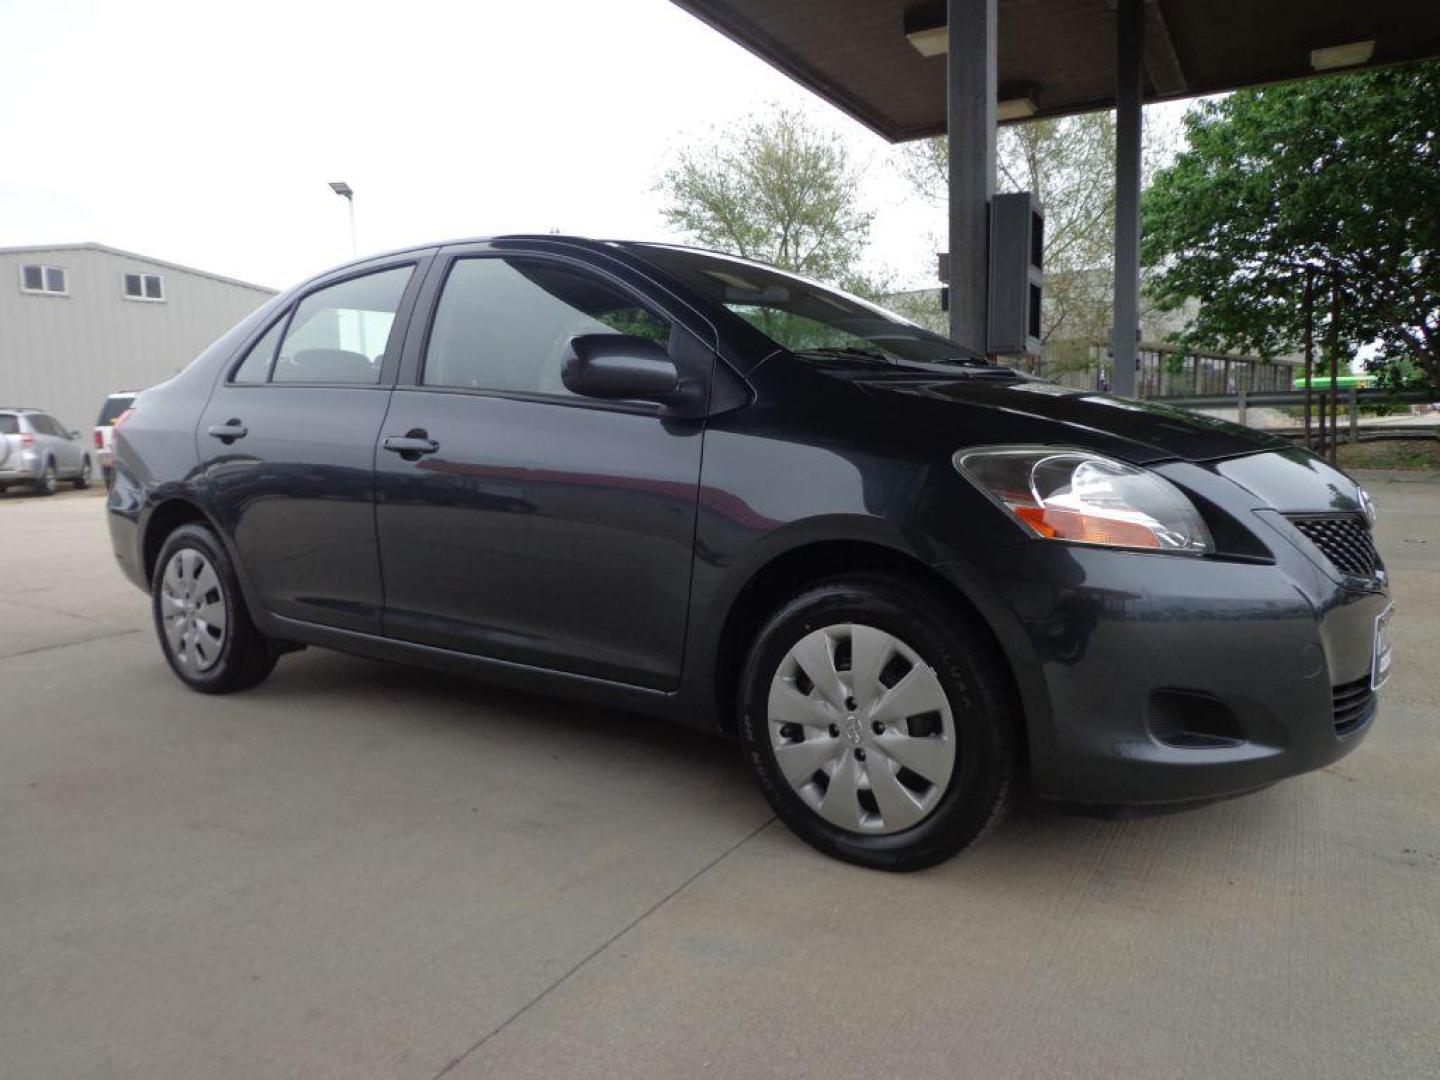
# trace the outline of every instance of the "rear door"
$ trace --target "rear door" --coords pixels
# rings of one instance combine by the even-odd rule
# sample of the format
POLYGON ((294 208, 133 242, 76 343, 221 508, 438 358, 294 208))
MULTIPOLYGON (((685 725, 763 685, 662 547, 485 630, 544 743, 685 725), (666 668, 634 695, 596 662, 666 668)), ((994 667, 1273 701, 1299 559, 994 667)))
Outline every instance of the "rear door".
POLYGON ((379 634, 383 600, 375 540, 373 467, 374 449, 395 376, 405 317, 428 259, 411 258, 346 270, 317 284, 255 335, 217 384, 195 433, 211 501, 222 527, 231 535, 247 579, 269 611, 289 619, 379 634))
POLYGON ((37 435, 37 443, 55 463, 58 475, 71 476, 79 472, 82 456, 79 441, 55 418, 48 414, 36 413, 31 415, 31 424, 37 435))
POLYGON ((704 420, 666 418, 654 404, 580 399, 565 388, 560 374, 571 335, 622 332, 661 341, 707 385, 714 353, 704 327, 686 326, 623 280, 592 264, 557 256, 476 250, 437 266, 419 306, 434 313, 427 334, 412 333, 377 455, 377 523, 386 590, 385 632, 389 637, 665 690, 678 683, 688 606, 704 420), (425 440, 433 448, 421 453, 399 450, 401 438, 425 440))

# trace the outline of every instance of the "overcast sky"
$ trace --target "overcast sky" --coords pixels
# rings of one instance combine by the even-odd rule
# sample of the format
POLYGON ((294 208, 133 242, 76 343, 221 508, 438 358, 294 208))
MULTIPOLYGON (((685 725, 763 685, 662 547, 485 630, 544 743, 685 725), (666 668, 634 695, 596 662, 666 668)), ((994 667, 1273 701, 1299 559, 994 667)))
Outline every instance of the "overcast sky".
POLYGON ((452 237, 550 229, 602 237, 673 239, 661 219, 653 186, 674 147, 774 102, 800 106, 843 139, 865 172, 864 199, 877 213, 869 266, 915 286, 931 284, 941 213, 915 199, 896 171, 894 148, 666 0, 549 0, 545 4, 416 0, 383 3, 250 0, 246 3, 0 0, 0 245, 92 240, 278 288, 351 257, 346 205, 326 184, 341 179, 354 187, 361 253, 452 237))

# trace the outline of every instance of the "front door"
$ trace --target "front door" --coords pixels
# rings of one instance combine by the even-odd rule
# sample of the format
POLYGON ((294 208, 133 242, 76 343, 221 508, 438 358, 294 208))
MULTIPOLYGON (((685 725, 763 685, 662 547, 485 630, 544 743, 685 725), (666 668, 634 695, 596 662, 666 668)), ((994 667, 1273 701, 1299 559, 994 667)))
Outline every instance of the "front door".
POLYGON ((241 572, 268 611, 294 620, 379 634, 383 601, 374 528, 374 447, 385 413, 395 364, 386 365, 397 313, 416 268, 411 263, 367 273, 313 290, 267 328, 216 387, 196 431, 212 507, 239 554, 241 572))
POLYGON ((456 259, 446 275, 415 377, 394 392, 377 454, 377 526, 386 593, 385 632, 390 636, 506 660, 663 689, 678 683, 687 616, 703 421, 665 419, 653 404, 586 400, 568 393, 560 377, 566 346, 573 335, 610 332, 641 335, 672 344, 672 334, 688 334, 616 281, 577 263, 536 257, 490 256, 456 259))

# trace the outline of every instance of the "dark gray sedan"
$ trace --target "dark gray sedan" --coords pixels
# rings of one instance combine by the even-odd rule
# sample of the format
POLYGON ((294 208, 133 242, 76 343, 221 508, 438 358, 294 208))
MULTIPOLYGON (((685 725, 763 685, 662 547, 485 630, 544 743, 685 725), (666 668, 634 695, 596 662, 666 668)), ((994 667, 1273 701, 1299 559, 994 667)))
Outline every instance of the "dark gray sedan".
POLYGON ((264 680, 283 653, 312 644, 450 670, 672 719, 733 737, 777 813, 805 840, 845 860, 912 870, 950 856, 999 820, 1021 782, 1052 801, 1110 807, 1191 805, 1265 786, 1348 754, 1373 722, 1390 658, 1388 577, 1372 542, 1370 501, 1354 480, 1284 441, 1176 409, 1028 380, 874 305, 768 267, 700 250, 519 235, 407 250, 345 266, 277 296, 169 382, 143 394, 118 432, 108 519, 120 567, 150 595, 159 647, 181 681, 205 693, 240 690, 264 680))

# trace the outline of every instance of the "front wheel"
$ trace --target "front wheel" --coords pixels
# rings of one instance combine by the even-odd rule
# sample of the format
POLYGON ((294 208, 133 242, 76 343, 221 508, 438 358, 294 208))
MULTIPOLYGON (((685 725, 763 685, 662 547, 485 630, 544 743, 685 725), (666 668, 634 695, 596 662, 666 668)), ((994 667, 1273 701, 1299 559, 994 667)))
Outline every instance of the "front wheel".
POLYGON ((88 456, 83 459, 81 469, 74 479, 74 487, 78 490, 84 490, 89 488, 91 482, 92 470, 91 462, 88 456))
POLYGON ((1017 711, 995 645, 924 588, 902 577, 866 574, 835 578, 813 586, 783 605, 759 632, 741 677, 738 729, 745 755, 769 803, 794 832, 821 851, 857 864, 887 870, 917 870, 943 861, 985 833, 1003 817, 1015 789, 1017 711))
POLYGON ((214 533, 206 526, 191 524, 176 529, 166 540, 157 559, 152 580, 152 615, 161 647, 173 671, 187 685, 200 692, 217 694, 249 689, 264 680, 274 668, 278 653, 253 625, 227 553, 214 533))

